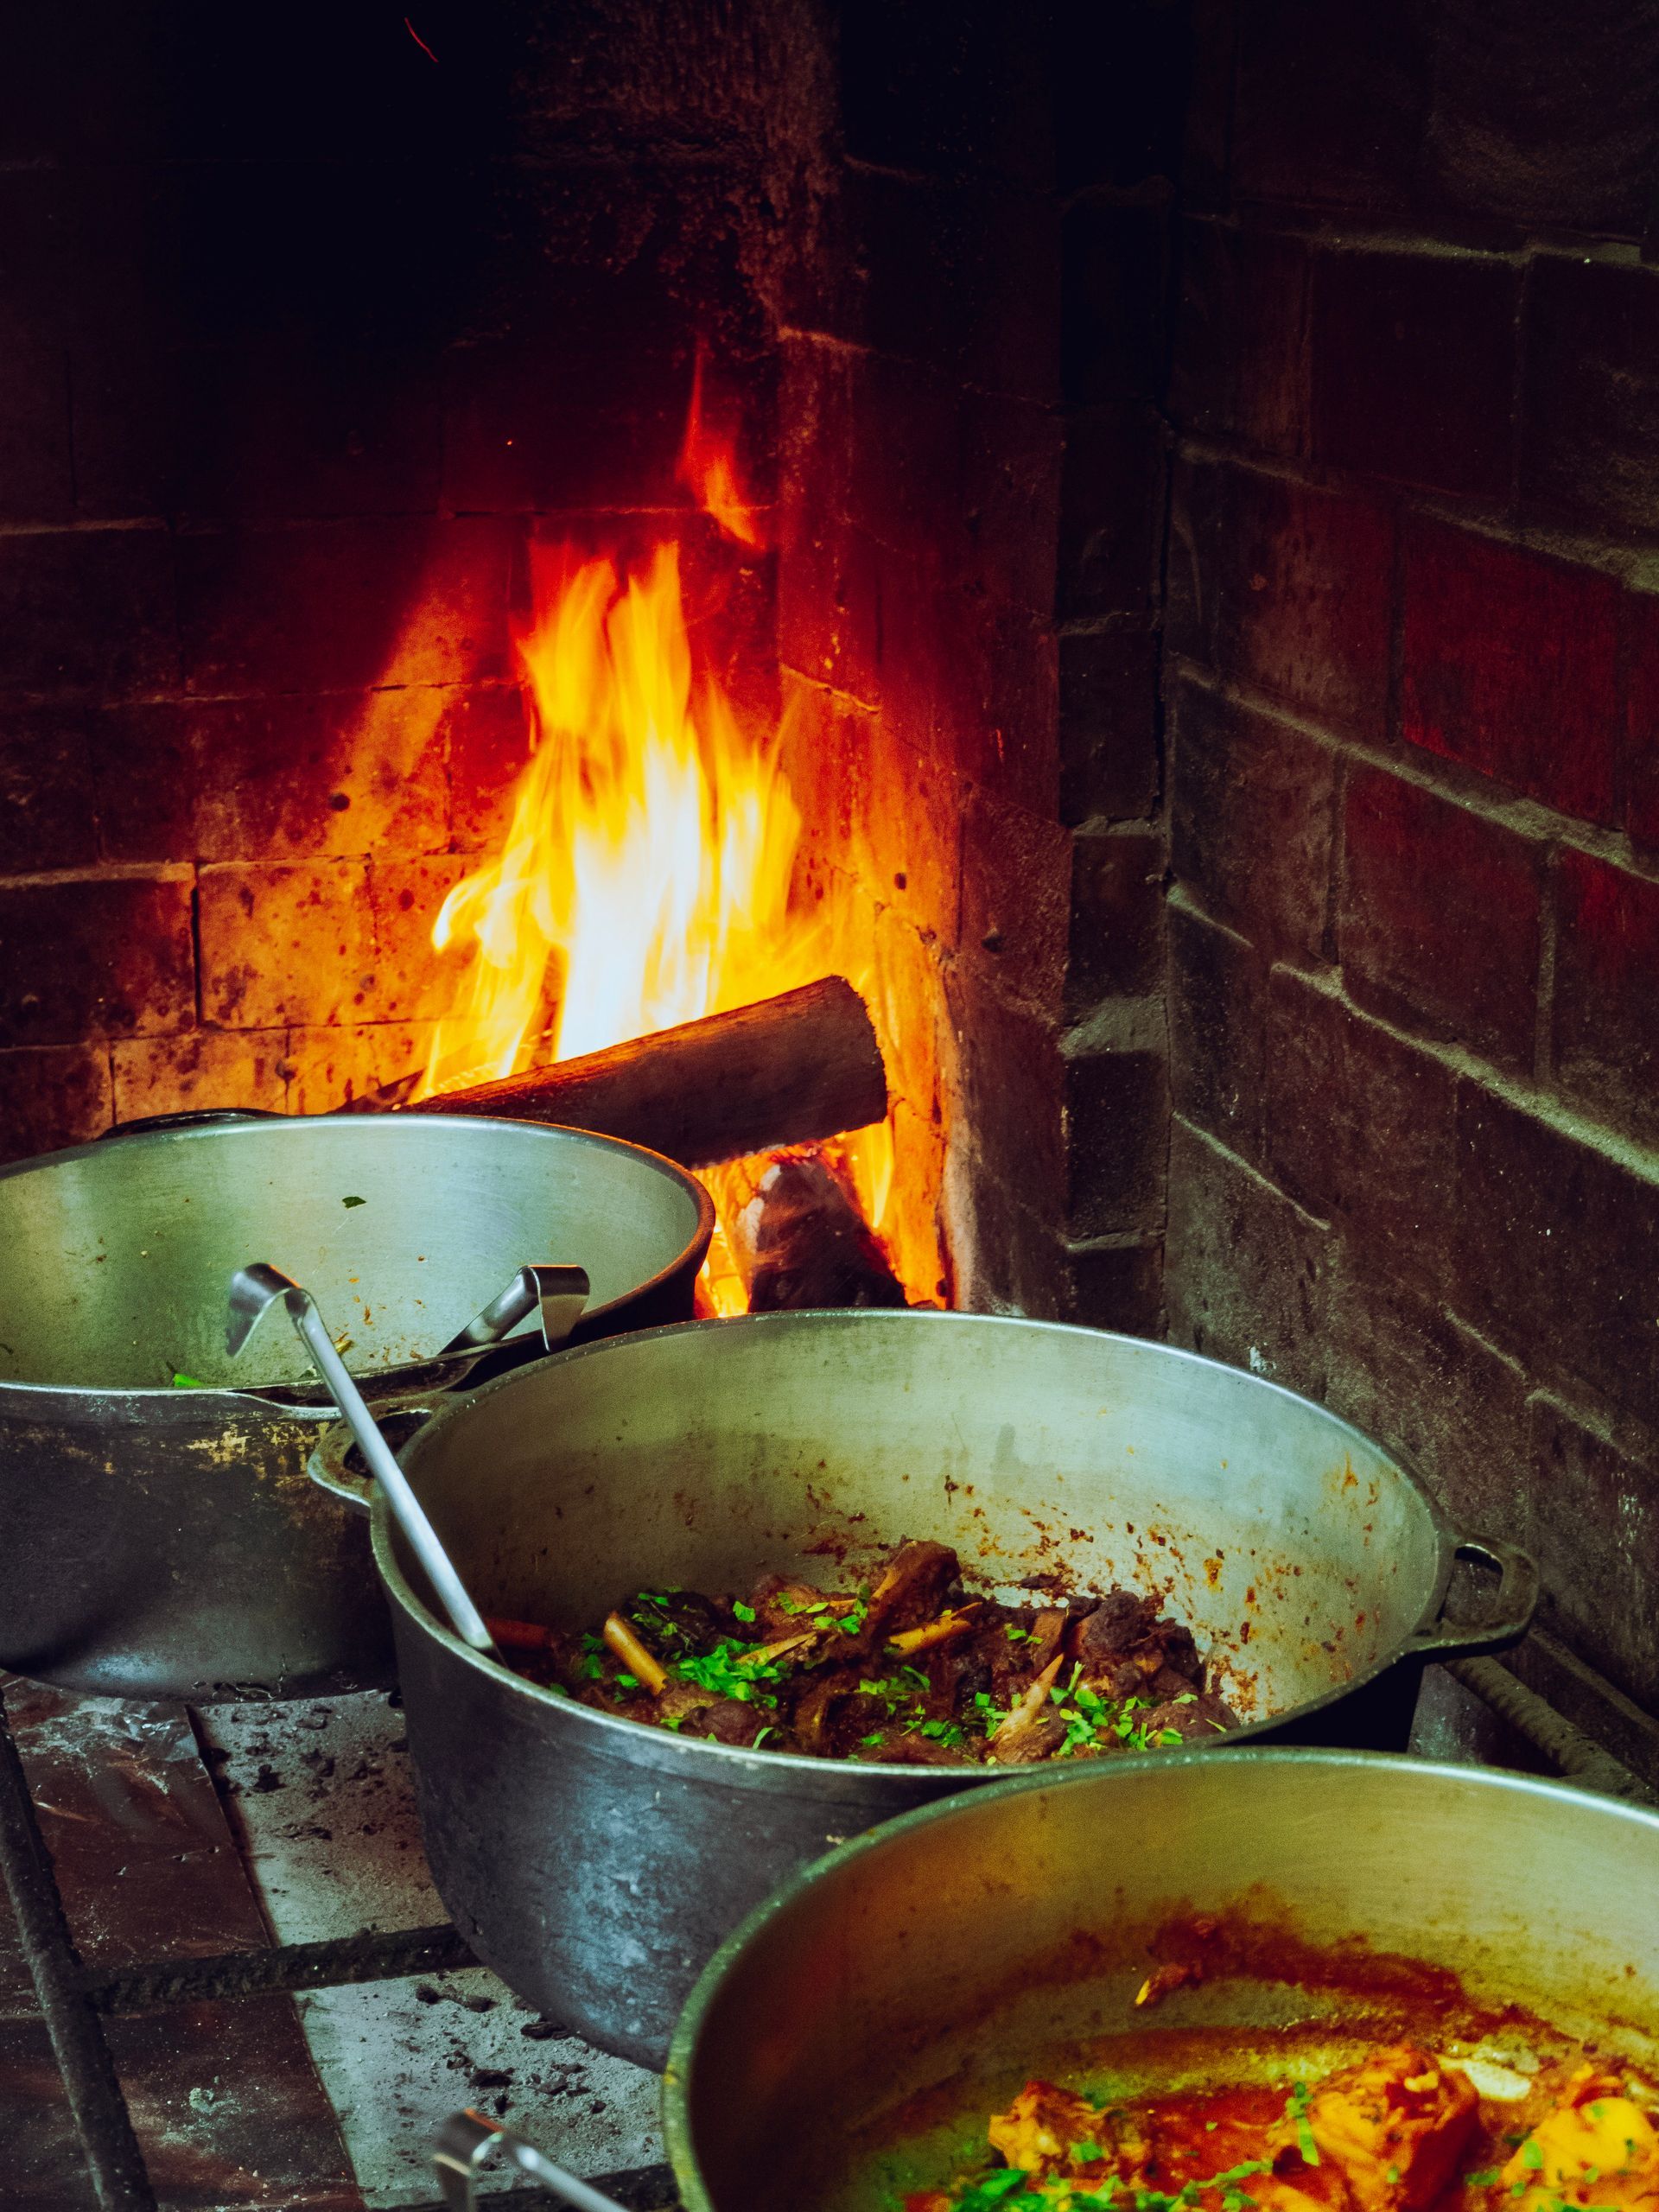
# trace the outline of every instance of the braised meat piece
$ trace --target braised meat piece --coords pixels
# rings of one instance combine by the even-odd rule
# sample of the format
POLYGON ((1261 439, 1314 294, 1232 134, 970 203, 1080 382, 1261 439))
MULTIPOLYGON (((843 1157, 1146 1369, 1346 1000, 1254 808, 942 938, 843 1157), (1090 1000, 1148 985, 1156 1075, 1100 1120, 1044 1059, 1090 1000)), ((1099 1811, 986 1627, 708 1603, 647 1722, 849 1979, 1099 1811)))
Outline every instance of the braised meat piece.
MULTIPOLYGON (((1274 2183, 1297 2196, 1309 2193, 1312 2169, 1334 2169, 1346 2198, 1344 2212, 1427 2212, 1449 2185, 1477 2129, 1478 2098, 1466 2074, 1444 2067, 1418 2045, 1402 2044, 1377 2051, 1356 2066, 1340 2070, 1312 2091, 1294 2095, 1286 2118, 1268 2139, 1274 2183)), ((1280 2203, 1272 2183, 1257 2191, 1265 2207, 1280 2203)))
POLYGON ((1206 1741, 1242 1725, 1239 1715, 1213 1692, 1192 1693, 1189 1691, 1154 1706, 1145 1713, 1141 1724, 1150 1738, 1172 1731, 1185 1741, 1206 1741))
POLYGON ((1019 1764, 1206 1739, 1236 1721, 1229 1707, 1204 1689, 1204 1668, 1189 1630, 1160 1614, 1154 1599, 1121 1590, 1067 1604, 1009 1605, 963 1590, 957 1554, 938 1541, 905 1541, 850 1588, 823 1587, 797 1574, 767 1573, 746 1599, 671 1587, 638 1590, 594 1630, 573 1634, 524 1622, 497 1622, 498 1643, 530 1679, 599 1711, 708 1740, 815 1757, 911 1764, 1019 1764))
POLYGON ((1564 2099, 1542 2119, 1519 2146, 1499 2176, 1503 2203, 1516 2212, 1545 2212, 1562 2202, 1573 2212, 1591 2204, 1620 2212, 1659 2212, 1659 2135, 1651 2115, 1640 2109, 1620 2077, 1586 2065, 1573 2075, 1564 2099))

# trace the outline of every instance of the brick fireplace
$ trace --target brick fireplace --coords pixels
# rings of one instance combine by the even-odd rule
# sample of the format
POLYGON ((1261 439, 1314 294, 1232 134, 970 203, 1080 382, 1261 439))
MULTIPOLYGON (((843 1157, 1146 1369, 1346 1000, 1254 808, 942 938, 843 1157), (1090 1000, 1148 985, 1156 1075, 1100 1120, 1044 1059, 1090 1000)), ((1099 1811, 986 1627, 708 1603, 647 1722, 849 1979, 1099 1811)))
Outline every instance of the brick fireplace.
MULTIPOLYGON (((410 1073, 454 984, 428 940, 440 900, 495 840, 524 740, 510 632, 531 533, 626 538, 673 516, 722 667, 748 710, 785 719, 785 766, 806 822, 798 892, 833 906, 887 1046, 908 1281, 944 1299, 1172 1337, 1325 1399, 1414 1457, 1455 1513, 1538 1551, 1560 1642, 1648 1707, 1659 1701, 1659 806, 1651 184, 1659 14, 1638 4, 1576 18, 1458 0, 1342 10, 1284 0, 939 9, 753 0, 724 12, 616 0, 470 12, 448 0, 403 20, 289 10, 270 34, 101 6, 44 21, 0 171, 0 1127, 13 1157, 185 1105, 323 1110, 410 1073), (673 485, 698 341, 735 408, 767 550, 721 550, 673 485)), ((1560 1646, 1522 1659, 1560 1693, 1560 1646)))

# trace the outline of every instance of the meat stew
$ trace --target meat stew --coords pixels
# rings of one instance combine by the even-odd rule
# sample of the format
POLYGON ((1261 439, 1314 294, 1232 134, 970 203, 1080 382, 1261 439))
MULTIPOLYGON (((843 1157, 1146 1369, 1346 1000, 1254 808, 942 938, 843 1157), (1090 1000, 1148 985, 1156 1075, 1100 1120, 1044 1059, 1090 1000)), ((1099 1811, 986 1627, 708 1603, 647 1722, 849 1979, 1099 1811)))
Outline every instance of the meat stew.
POLYGON ((1022 1764, 1163 1748, 1209 1739, 1239 1725, 1239 1716, 1214 1689, 1191 1631, 1147 1596, 1114 1587, 1103 1595, 1017 1604, 964 1590, 957 1553, 938 1542, 904 1541, 855 1589, 833 1589, 779 1573, 764 1576, 747 1598, 680 1589, 637 1591, 596 1627, 572 1633, 519 1621, 491 1621, 492 1631, 516 1671, 563 1696, 616 1716, 736 1746, 821 1758, 923 1765, 1022 1764))

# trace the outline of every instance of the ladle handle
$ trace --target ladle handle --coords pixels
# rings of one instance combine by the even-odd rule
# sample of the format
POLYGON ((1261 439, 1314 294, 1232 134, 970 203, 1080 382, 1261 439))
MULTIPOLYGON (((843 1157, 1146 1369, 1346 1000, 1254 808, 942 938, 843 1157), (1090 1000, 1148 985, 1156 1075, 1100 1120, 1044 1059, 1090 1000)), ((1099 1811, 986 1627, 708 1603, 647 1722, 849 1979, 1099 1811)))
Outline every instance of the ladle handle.
POLYGON ((477 2176, 497 2151, 579 2212, 625 2212, 616 2201, 552 2162, 526 2139, 468 2109, 452 2115, 440 2133, 433 2159, 448 2212, 477 2212, 477 2176))
POLYGON ((350 1429, 367 1465, 384 1490, 391 1508, 457 1633, 474 1649, 499 1659, 494 1643, 419 1502, 334 1346, 312 1300, 290 1303, 290 1316, 350 1429))

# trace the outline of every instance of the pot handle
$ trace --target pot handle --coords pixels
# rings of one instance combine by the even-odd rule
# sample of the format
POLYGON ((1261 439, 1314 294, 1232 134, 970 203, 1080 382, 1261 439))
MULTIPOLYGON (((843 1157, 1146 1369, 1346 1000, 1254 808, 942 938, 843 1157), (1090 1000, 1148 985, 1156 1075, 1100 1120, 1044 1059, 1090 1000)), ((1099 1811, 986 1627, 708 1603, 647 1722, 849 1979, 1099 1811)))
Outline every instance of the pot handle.
MULTIPOLYGON (((373 1478, 365 1471, 360 1473, 351 1471, 346 1463, 355 1445, 349 1426, 343 1421, 331 1421, 321 1431, 307 1458, 306 1472, 314 1484, 345 1503, 367 1515, 372 1507, 373 1478)), ((416 1416, 416 1427, 399 1438, 399 1450, 440 1408, 424 1393, 411 1398, 376 1404, 375 1415, 382 1424, 416 1416)))
POLYGON ((1460 1535, 1454 1543, 1455 1557, 1481 1561, 1497 1568, 1499 1578, 1491 1618, 1477 1622, 1448 1618, 1443 1608, 1435 1620, 1415 1630, 1410 1645, 1417 1654, 1438 1659, 1474 1656, 1503 1650, 1519 1641, 1529 1627, 1539 1595, 1540 1580, 1537 1565, 1529 1554, 1500 1540, 1460 1535))
POLYGON ((251 1108, 192 1109, 159 1114, 118 1123, 99 1133, 99 1141, 116 1141, 130 1135, 217 1124, 247 1122, 264 1119, 286 1118, 272 1110, 251 1108))

